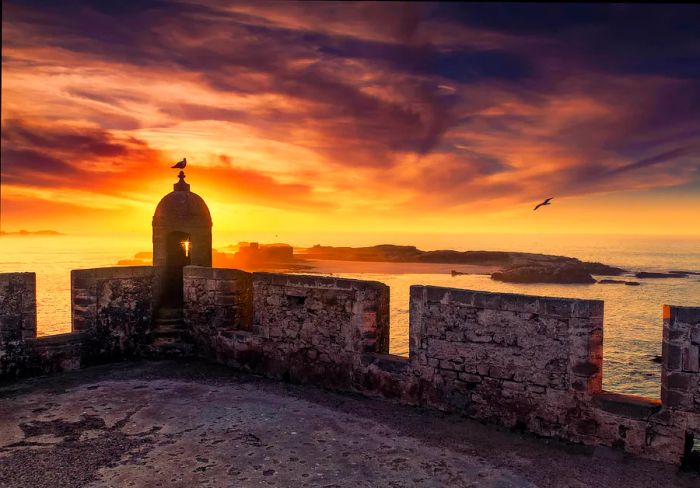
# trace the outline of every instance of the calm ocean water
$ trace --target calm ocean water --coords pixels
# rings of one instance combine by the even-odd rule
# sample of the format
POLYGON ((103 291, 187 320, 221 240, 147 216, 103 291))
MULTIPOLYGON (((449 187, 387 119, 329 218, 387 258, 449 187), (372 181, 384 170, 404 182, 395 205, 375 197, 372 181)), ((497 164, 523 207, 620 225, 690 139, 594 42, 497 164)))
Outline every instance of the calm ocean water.
MULTIPOLYGON (((613 391, 659 397, 660 365, 652 361, 653 356, 661 354, 662 304, 700 306, 700 276, 685 278, 637 280, 643 282, 642 286, 606 285, 521 285, 495 282, 485 275, 463 275, 454 277, 442 272, 398 273, 394 264, 388 273, 375 264, 368 273, 333 273, 337 276, 382 281, 391 287, 391 353, 408 354, 408 291, 411 284, 426 284, 469 289, 565 297, 601 299, 605 301, 604 387, 613 391)), ((112 238, 77 236, 30 237, 5 236, 0 239, 0 272, 17 271, 33 271, 37 273, 38 328, 40 336, 70 331, 70 269, 114 266, 118 260, 132 257, 135 252, 150 250, 149 238, 117 236, 112 238)), ((391 242, 401 244, 414 244, 423 249, 494 250, 508 250, 557 254, 602 262, 632 270, 662 271, 677 270, 700 271, 700 238, 615 237, 609 236, 508 236, 501 235, 423 236, 405 235, 370 243, 391 242)), ((217 243, 221 246, 251 237, 245 236, 220 236, 217 243)), ((303 241, 289 239, 291 243, 311 244, 303 241)), ((337 245, 342 243, 325 240, 321 242, 337 245)))

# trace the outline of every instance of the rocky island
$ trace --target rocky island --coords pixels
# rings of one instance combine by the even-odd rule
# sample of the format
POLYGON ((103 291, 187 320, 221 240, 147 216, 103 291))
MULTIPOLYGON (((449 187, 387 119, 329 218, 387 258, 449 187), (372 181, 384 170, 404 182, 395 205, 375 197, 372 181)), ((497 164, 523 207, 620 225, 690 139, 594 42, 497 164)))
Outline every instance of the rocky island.
MULTIPOLYGON (((623 269, 596 262, 587 262, 574 258, 554 255, 508 251, 487 251, 483 250, 469 251, 444 250, 424 251, 414 246, 394 245, 388 244, 364 247, 340 247, 316 245, 309 248, 292 247, 288 244, 263 244, 243 242, 225 248, 224 252, 213 250, 213 263, 219 267, 240 269, 248 271, 301 272, 347 272, 352 263, 399 263, 420 265, 459 265, 472 267, 469 272, 451 270, 452 275, 476 273, 490 274, 492 279, 505 282, 521 283, 591 284, 596 282, 592 275, 619 276, 627 271, 623 269), (326 263, 341 263, 340 270, 328 268, 326 263)), ((118 261, 117 265, 150 265, 151 253, 141 252, 132 258, 118 261)))
MULTIPOLYGON (((241 242, 235 245, 226 246, 222 251, 212 250, 214 266, 252 271, 326 273, 369 272, 370 265, 395 264, 400 270, 388 271, 384 269, 375 272, 447 272, 454 276, 466 274, 488 274, 495 281, 526 284, 535 283, 568 284, 622 284, 630 286, 639 286, 640 282, 608 279, 626 274, 642 279, 661 278, 686 278, 700 273, 692 271, 671 271, 667 273, 640 271, 635 272, 597 262, 582 261, 576 258, 557 255, 510 251, 498 251, 476 250, 471 251, 441 250, 424 251, 414 246, 387 244, 363 247, 340 247, 316 245, 308 248, 296 247, 284 243, 262 244, 252 242, 241 242), (468 269, 455 270, 449 267, 440 271, 430 265, 458 265, 468 269), (601 276, 606 278, 598 280, 593 276, 601 276), (366 262, 366 266, 358 265, 366 262)), ((130 259, 118 260, 118 265, 150 265, 152 256, 150 252, 140 252, 130 259)))
MULTIPOLYGON (((446 250, 424 251, 414 246, 382 245, 367 247, 337 247, 317 245, 300 251, 299 255, 310 259, 350 261, 452 264, 490 266, 497 269, 490 274, 492 279, 505 282, 524 283, 588 284, 597 282, 591 275, 618 276, 626 272, 624 269, 595 262, 585 262, 578 259, 564 256, 508 251, 466 251, 446 250)), ((454 270, 452 274, 460 274, 454 270)))

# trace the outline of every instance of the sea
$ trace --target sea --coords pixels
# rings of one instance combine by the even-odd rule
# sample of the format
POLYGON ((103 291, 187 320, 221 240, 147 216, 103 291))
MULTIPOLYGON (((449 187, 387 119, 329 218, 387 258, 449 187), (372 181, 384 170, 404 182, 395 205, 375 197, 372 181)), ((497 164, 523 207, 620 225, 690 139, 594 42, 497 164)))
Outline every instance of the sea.
MULTIPOLYGON (((618 278, 639 281, 641 286, 610 284, 575 285, 515 284, 494 281, 486 274, 450 275, 448 267, 460 271, 459 265, 423 265, 419 267, 372 263, 365 266, 356 264, 347 272, 333 270, 334 276, 380 281, 390 286, 391 314, 390 353, 408 355, 408 301, 410 284, 423 284, 477 290, 547 296, 605 300, 603 384, 606 390, 655 398, 660 396, 660 365, 654 358, 661 355, 662 305, 700 306, 700 275, 691 275, 685 278, 652 279, 618 278)), ((282 236, 289 244, 308 246, 318 241, 330 245, 359 245, 392 244, 415 245, 424 250, 446 249, 519 251, 561 255, 618 266, 633 271, 654 271, 665 272, 673 270, 700 272, 700 236, 683 237, 635 236, 468 234, 440 235, 415 234, 387 235, 332 235, 308 237, 301 234, 293 236, 282 236)), ((33 271, 37 276, 37 327, 39 336, 70 332, 70 269, 116 266, 119 260, 133 258, 135 253, 150 250, 150 237, 129 235, 98 236, 84 235, 31 236, 3 235, 0 239, 0 272, 33 271)), ((267 235, 231 235, 214 236, 216 248, 243 241, 270 242, 267 235)))

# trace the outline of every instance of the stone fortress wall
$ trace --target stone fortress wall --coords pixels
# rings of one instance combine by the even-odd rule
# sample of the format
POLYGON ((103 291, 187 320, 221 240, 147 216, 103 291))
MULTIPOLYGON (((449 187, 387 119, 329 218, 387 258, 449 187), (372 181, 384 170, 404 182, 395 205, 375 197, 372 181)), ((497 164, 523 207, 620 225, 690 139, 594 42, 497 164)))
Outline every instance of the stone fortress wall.
MULTIPOLYGON (((389 355, 389 289, 381 283, 329 277, 244 272, 237 270, 190 266, 184 268, 184 324, 195 355, 204 359, 283 380, 311 384, 442 410, 532 433, 590 445, 605 445, 650 459, 678 464, 692 456, 693 439, 700 439, 700 307, 664 306, 661 401, 602 391, 603 302, 594 300, 562 299, 453 289, 430 286, 410 287, 410 357, 389 355)), ((72 271, 73 333, 36 339, 35 277, 33 273, 0 273, 0 378, 73 369, 98 362, 163 355, 153 341, 155 275, 151 267, 124 267, 72 271)))
POLYGON ((113 267, 71 271, 71 282, 72 331, 68 333, 41 337, 36 337, 36 277, 34 273, 0 273, 0 378, 66 371, 106 361, 139 356, 146 352, 149 345, 148 333, 152 325, 152 314, 154 272, 151 266, 113 267))

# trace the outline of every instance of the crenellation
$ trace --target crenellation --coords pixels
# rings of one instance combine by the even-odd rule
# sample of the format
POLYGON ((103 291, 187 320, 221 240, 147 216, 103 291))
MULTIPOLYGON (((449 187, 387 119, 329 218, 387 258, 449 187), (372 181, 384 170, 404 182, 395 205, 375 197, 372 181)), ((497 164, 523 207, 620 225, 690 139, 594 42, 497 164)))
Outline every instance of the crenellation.
POLYGON ((36 273, 1 273, 0 278, 0 341, 9 342, 32 338, 36 336, 36 304, 35 300, 36 290, 36 273))
POLYGON ((71 271, 72 327, 73 332, 85 332, 83 359, 87 364, 134 356, 143 353, 149 342, 153 319, 153 268, 146 266, 104 268, 75 270, 71 271))
POLYGON ((27 341, 36 337, 36 273, 1 273, 0 278, 0 377, 5 376, 13 377, 21 374, 26 370, 25 366, 32 354, 30 349, 27 345, 27 341))
POLYGON ((700 348, 696 343, 697 331, 700 327, 700 307, 682 307, 665 305, 663 314, 664 320, 662 352, 661 398, 665 406, 672 407, 682 411, 700 414, 700 348))
POLYGON ((85 353, 84 346, 85 334, 77 332, 68 333, 34 338, 27 341, 27 350, 30 352, 27 358, 27 368, 28 372, 36 372, 41 374, 62 372, 80 369, 85 353))
POLYGON ((595 300, 580 300, 496 293, 417 285, 410 288, 409 357, 389 355, 389 289, 382 283, 329 277, 259 273, 187 265, 183 269, 182 311, 157 308, 160 275, 152 267, 112 268, 71 272, 73 333, 35 339, 36 317, 34 274, 0 274, 0 374, 4 377, 69 370, 100 361, 159 354, 153 322, 169 324, 182 320, 189 349, 175 349, 178 355, 189 351, 207 360, 293 382, 312 383, 325 387, 463 414, 475 419, 583 444, 608 446, 651 459, 678 463, 684 454, 686 433, 700 436, 700 308, 664 307, 662 401, 602 391, 603 335, 603 302, 595 300))

